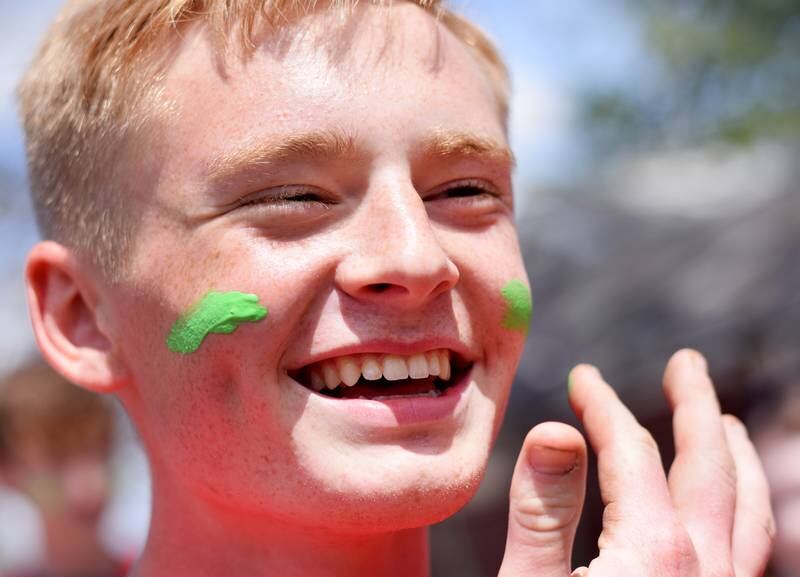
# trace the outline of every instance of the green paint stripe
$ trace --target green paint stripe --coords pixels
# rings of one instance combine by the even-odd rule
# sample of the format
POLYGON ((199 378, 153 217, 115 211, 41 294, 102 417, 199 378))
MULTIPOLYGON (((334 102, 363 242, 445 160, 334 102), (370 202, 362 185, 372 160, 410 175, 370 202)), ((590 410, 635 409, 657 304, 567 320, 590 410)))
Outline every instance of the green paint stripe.
POLYGON ((503 327, 515 331, 527 332, 532 314, 532 299, 530 291, 526 284, 519 280, 515 279, 507 283, 503 288, 501 293, 506 302, 506 312, 503 321, 503 327))
POLYGON ((187 313, 181 316, 174 324, 167 339, 167 347, 174 352, 185 354, 193 353, 199 348, 206 336, 212 333, 227 334, 234 332, 239 325, 246 322, 256 322, 265 318, 269 311, 259 304, 257 295, 243 293, 235 291, 225 292, 211 291, 196 305, 187 313))

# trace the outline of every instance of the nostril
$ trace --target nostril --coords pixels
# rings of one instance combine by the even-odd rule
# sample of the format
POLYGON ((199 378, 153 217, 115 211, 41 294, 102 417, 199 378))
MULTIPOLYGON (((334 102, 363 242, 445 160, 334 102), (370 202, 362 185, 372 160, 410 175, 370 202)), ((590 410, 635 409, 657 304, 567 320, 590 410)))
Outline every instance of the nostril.
POLYGON ((383 293, 387 291, 392 287, 391 283, 375 283, 368 286, 372 292, 379 293, 383 293))

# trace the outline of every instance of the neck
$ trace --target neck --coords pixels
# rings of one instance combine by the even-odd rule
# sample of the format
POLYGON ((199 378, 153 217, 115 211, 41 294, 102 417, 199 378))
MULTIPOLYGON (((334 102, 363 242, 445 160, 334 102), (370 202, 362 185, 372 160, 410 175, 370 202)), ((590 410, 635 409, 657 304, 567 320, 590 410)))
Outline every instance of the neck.
POLYGON ((154 486, 152 519, 148 543, 134 573, 135 577, 169 577, 175 575, 191 575, 195 577, 216 577, 220 575, 301 577, 429 577, 428 533, 426 527, 386 533, 348 534, 338 535, 329 530, 319 530, 263 519, 253 523, 237 514, 202 505, 182 494, 154 486))

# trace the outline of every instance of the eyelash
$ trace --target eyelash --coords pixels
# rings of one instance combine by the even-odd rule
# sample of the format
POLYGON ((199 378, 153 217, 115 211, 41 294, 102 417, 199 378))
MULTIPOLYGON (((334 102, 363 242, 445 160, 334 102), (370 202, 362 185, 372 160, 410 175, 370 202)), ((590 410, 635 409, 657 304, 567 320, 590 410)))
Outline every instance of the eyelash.
POLYGON ((480 197, 487 196, 495 198, 499 198, 500 194, 494 187, 485 181, 478 179, 470 179, 468 180, 455 182, 448 185, 443 189, 428 198, 428 200, 437 200, 452 199, 459 200, 463 202, 472 202, 479 201, 480 197), (473 191, 469 194, 448 194, 456 191, 473 191))
MULTIPOLYGON (((268 190, 249 198, 244 199, 237 204, 236 208, 256 207, 262 205, 268 205, 289 207, 298 203, 315 206, 326 209, 337 202, 324 199, 314 188, 299 185, 295 186, 290 185, 268 190)), ((426 201, 436 201, 449 200, 464 203, 473 203, 485 201, 487 197, 494 198, 500 198, 500 193, 491 185, 484 180, 476 179, 470 179, 449 184, 444 188, 425 198, 426 201)))
POLYGON ((316 205, 326 208, 335 203, 329 200, 325 200, 312 188, 300 186, 284 186, 265 191, 250 198, 244 199, 237 204, 236 208, 240 208, 270 204, 279 206, 299 203, 312 205, 316 205))

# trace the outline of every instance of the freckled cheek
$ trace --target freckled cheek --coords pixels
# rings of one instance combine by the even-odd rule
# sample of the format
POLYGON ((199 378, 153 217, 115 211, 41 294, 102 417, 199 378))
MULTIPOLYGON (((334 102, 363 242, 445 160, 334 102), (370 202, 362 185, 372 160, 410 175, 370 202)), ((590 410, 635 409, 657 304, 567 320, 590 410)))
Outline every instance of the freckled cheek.
POLYGON ((462 285, 469 293, 471 298, 482 304, 492 312, 493 316, 504 310, 505 302, 501 294, 504 286, 513 279, 518 279, 527 285, 527 276, 516 235, 512 227, 494 227, 481 235, 464 235, 452 239, 450 253, 461 274, 462 285))
POLYGON ((276 314, 283 314, 298 308, 307 308, 310 302, 325 295, 330 287, 335 273, 337 258, 330 250, 319 250, 312 244, 297 244, 292 246, 281 246, 259 250, 251 259, 252 267, 242 280, 252 287, 254 292, 260 291, 266 302, 273 304, 276 314))
MULTIPOLYGON (((215 264, 224 260, 210 260, 203 274, 182 283, 181 294, 172 302, 192 303, 181 308, 177 305, 167 306, 165 323, 160 323, 164 337, 173 335, 173 325, 188 307, 192 307, 208 288, 218 291, 236 291, 256 295, 266 311, 265 317, 253 322, 240 324, 231 334, 206 336, 197 351, 188 354, 203 365, 228 366, 229 379, 251 381, 270 373, 287 342, 303 331, 303 322, 313 316, 314 305, 322 302, 327 292, 325 283, 331 281, 310 255, 282 254, 275 250, 268 252, 244 252, 236 269, 225 266, 220 267, 215 264)), ((192 370, 186 359, 179 359, 185 370, 192 370)))
POLYGON ((151 325, 160 324, 158 316, 173 317, 187 309, 208 290, 209 280, 217 275, 214 270, 209 270, 208 260, 201 256, 203 251, 177 251, 173 248, 165 249, 150 247, 141 250, 148 250, 155 256, 150 259, 138 261, 133 275, 129 280, 135 294, 132 298, 136 306, 143 314, 136 319, 151 325))

